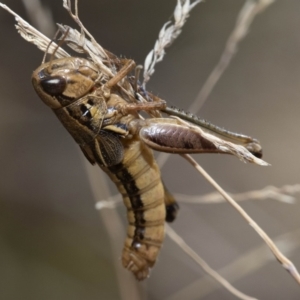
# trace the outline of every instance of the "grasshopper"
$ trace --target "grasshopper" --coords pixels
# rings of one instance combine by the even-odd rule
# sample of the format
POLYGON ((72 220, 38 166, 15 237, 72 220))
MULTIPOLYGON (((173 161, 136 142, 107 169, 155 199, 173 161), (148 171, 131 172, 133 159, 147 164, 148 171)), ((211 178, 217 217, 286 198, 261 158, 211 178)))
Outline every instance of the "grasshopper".
POLYGON ((109 59, 107 67, 115 70, 114 76, 107 77, 95 62, 87 59, 76 57, 68 57, 50 60, 37 68, 32 75, 32 82, 35 90, 43 102, 49 106, 79 146, 85 156, 92 165, 97 164, 111 179, 116 185, 123 198, 124 203, 127 209, 128 223, 127 234, 122 256, 123 266, 132 272, 138 280, 143 280, 149 276, 150 270, 154 265, 164 238, 164 221, 171 222, 175 219, 179 207, 175 200, 166 188, 162 181, 159 168, 154 158, 152 150, 173 153, 227 153, 196 129, 199 128, 213 136, 246 147, 255 157, 261 157, 262 153, 261 146, 256 139, 227 131, 175 108, 168 107, 165 101, 144 90, 138 81, 136 75, 130 75, 135 68, 134 60, 121 59, 105 50, 106 54, 109 59), (140 117, 139 111, 146 111, 151 117, 146 119, 140 117), (165 113, 174 117, 162 117, 160 112, 165 113))

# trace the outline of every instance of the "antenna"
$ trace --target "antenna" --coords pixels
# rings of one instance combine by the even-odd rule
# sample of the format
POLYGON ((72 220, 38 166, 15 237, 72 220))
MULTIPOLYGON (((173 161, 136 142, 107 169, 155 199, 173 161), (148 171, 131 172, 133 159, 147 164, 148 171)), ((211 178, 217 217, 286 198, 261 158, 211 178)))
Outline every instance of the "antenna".
MULTIPOLYGON (((52 63, 54 59, 55 55, 57 51, 63 44, 68 34, 70 29, 68 28, 66 32, 65 32, 63 36, 57 45, 57 46, 51 54, 49 66, 47 67, 47 71, 50 75, 51 71, 52 63)), ((42 63, 45 63, 46 57, 46 56, 48 53, 50 47, 52 43, 53 43, 57 36, 59 32, 59 29, 58 29, 54 36, 54 37, 50 42, 47 47, 43 58, 42 63)))

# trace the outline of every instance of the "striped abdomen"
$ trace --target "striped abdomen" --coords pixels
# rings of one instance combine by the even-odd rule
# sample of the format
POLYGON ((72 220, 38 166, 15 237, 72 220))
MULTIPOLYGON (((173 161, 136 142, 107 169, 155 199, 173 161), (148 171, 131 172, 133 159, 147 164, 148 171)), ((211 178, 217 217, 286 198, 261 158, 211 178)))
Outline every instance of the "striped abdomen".
POLYGON ((138 280, 144 280, 149 274, 150 268, 154 265, 164 237, 164 225, 166 214, 164 200, 165 194, 163 185, 161 181, 160 172, 158 167, 154 159, 152 151, 137 139, 125 140, 123 142, 125 152, 122 162, 114 166, 103 169, 115 183, 119 191, 123 197, 124 203, 127 208, 128 220, 129 223, 122 258, 124 267, 132 271, 138 280))

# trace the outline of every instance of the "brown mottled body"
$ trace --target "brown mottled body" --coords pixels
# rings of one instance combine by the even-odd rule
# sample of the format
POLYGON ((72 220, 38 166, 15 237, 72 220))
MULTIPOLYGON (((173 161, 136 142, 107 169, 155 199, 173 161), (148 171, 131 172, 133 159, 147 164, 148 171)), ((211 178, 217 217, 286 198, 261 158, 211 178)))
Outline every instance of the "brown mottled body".
MULTIPOLYGON (((122 134, 129 136, 120 139, 123 147, 123 158, 121 162, 109 166, 105 166, 99 162, 98 163, 116 185, 123 198, 124 203, 127 209, 127 217, 128 221, 127 236, 124 247, 122 257, 123 266, 132 272, 138 280, 143 280, 149 276, 150 268, 154 265, 164 238, 164 224, 166 217, 165 200, 171 204, 175 202, 170 199, 169 194, 165 193, 164 186, 161 180, 160 171, 158 166, 154 158, 152 150, 140 139, 139 132, 130 129, 130 124, 135 120, 140 120, 139 115, 133 111, 131 114, 122 115, 117 115, 113 121, 117 124, 124 124, 128 132, 122 134)), ((121 109, 127 107, 127 102, 116 93, 112 93, 107 101, 107 109, 118 107, 121 109)))
POLYGON ((173 208, 167 219, 172 221, 178 210, 174 200, 169 193, 165 193, 164 186, 161 180, 160 171, 155 161, 152 151, 140 138, 138 132, 129 130, 131 121, 139 119, 139 115, 135 111, 134 107, 123 99, 120 91, 117 87, 114 92, 105 97, 103 90, 97 88, 93 66, 89 61, 91 72, 86 74, 82 84, 76 80, 80 74, 79 70, 85 65, 85 60, 72 58, 67 60, 56 60, 52 71, 47 75, 48 64, 41 66, 33 75, 33 84, 41 98, 51 107, 58 118, 80 146, 86 157, 92 164, 96 163, 106 172, 116 185, 122 195, 127 211, 129 223, 122 258, 124 267, 132 271, 138 280, 144 280, 149 274, 150 268, 154 265, 164 238, 164 223, 166 218, 165 199, 169 209, 173 208), (76 96, 76 84, 81 92, 86 86, 86 94, 80 92, 80 99, 70 95, 70 89, 76 96), (71 84, 65 84, 63 80, 59 81, 59 76, 64 76, 71 84), (46 82, 42 80, 48 78, 46 82), (48 90, 52 92, 50 96, 48 90), (127 112, 132 109, 132 113, 127 112), (65 85, 64 89, 60 88, 65 85))
MULTIPOLYGON (((165 193, 164 187, 161 178, 159 168, 154 158, 152 150, 141 140, 138 131, 132 130, 130 124, 136 120, 140 120, 138 113, 133 112, 124 116, 121 116, 119 122, 122 124, 126 124, 130 138, 125 138, 121 139, 124 153, 123 159, 120 163, 110 166, 99 165, 109 176, 116 185, 123 198, 124 203, 127 209, 127 217, 128 221, 127 236, 124 247, 122 257, 123 266, 132 272, 138 280, 142 280, 148 277, 150 268, 154 265, 164 238, 164 224, 166 217, 165 200, 170 201, 169 194, 165 193)), ((112 94, 107 102, 108 107, 126 107, 127 103, 118 94, 112 94)))
MULTIPOLYGON (((129 223, 122 258, 123 266, 132 271, 138 280, 144 280, 149 274, 150 268, 154 265, 164 237, 164 221, 172 222, 175 218, 178 210, 178 205, 161 180, 160 171, 154 159, 151 149, 172 153, 224 153, 218 148, 198 130, 179 119, 163 118, 157 110, 167 111, 165 102, 142 89, 134 79, 126 77, 136 64, 130 60, 121 60, 111 54, 107 53, 110 58, 109 64, 105 67, 113 67, 116 75, 110 76, 103 74, 100 68, 90 61, 85 59, 72 57, 54 60, 41 66, 33 73, 32 80, 35 90, 42 100, 50 107, 79 146, 91 164, 98 164, 108 175, 113 181, 122 195, 126 207, 129 223), (137 113, 141 110, 148 111, 151 117, 144 120, 137 113)), ((260 146, 256 140, 240 135, 235 135, 195 118, 194 124, 202 126, 209 132, 246 145, 255 155, 261 155, 260 146)), ((181 114, 190 121, 194 120, 181 112, 175 110, 174 114, 181 114)))
POLYGON ((110 167, 102 167, 116 185, 123 198, 127 211, 127 218, 129 223, 122 258, 122 262, 124 267, 132 271, 138 280, 143 280, 149 275, 149 271, 155 262, 164 237, 164 225, 166 214, 164 200, 165 195, 163 185, 161 181, 159 169, 155 161, 151 150, 142 142, 136 137, 130 140, 123 140, 124 150, 124 158, 121 163, 110 167))

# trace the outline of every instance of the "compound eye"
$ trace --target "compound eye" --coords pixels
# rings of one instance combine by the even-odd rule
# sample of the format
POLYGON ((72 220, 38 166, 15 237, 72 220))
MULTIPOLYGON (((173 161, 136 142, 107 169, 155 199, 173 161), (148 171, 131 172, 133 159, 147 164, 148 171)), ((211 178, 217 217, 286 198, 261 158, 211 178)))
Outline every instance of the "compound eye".
POLYGON ((67 85, 67 83, 64 77, 58 76, 52 76, 54 77, 46 78, 41 80, 40 83, 44 91, 48 94, 52 96, 56 96, 61 95, 64 91, 67 85))

